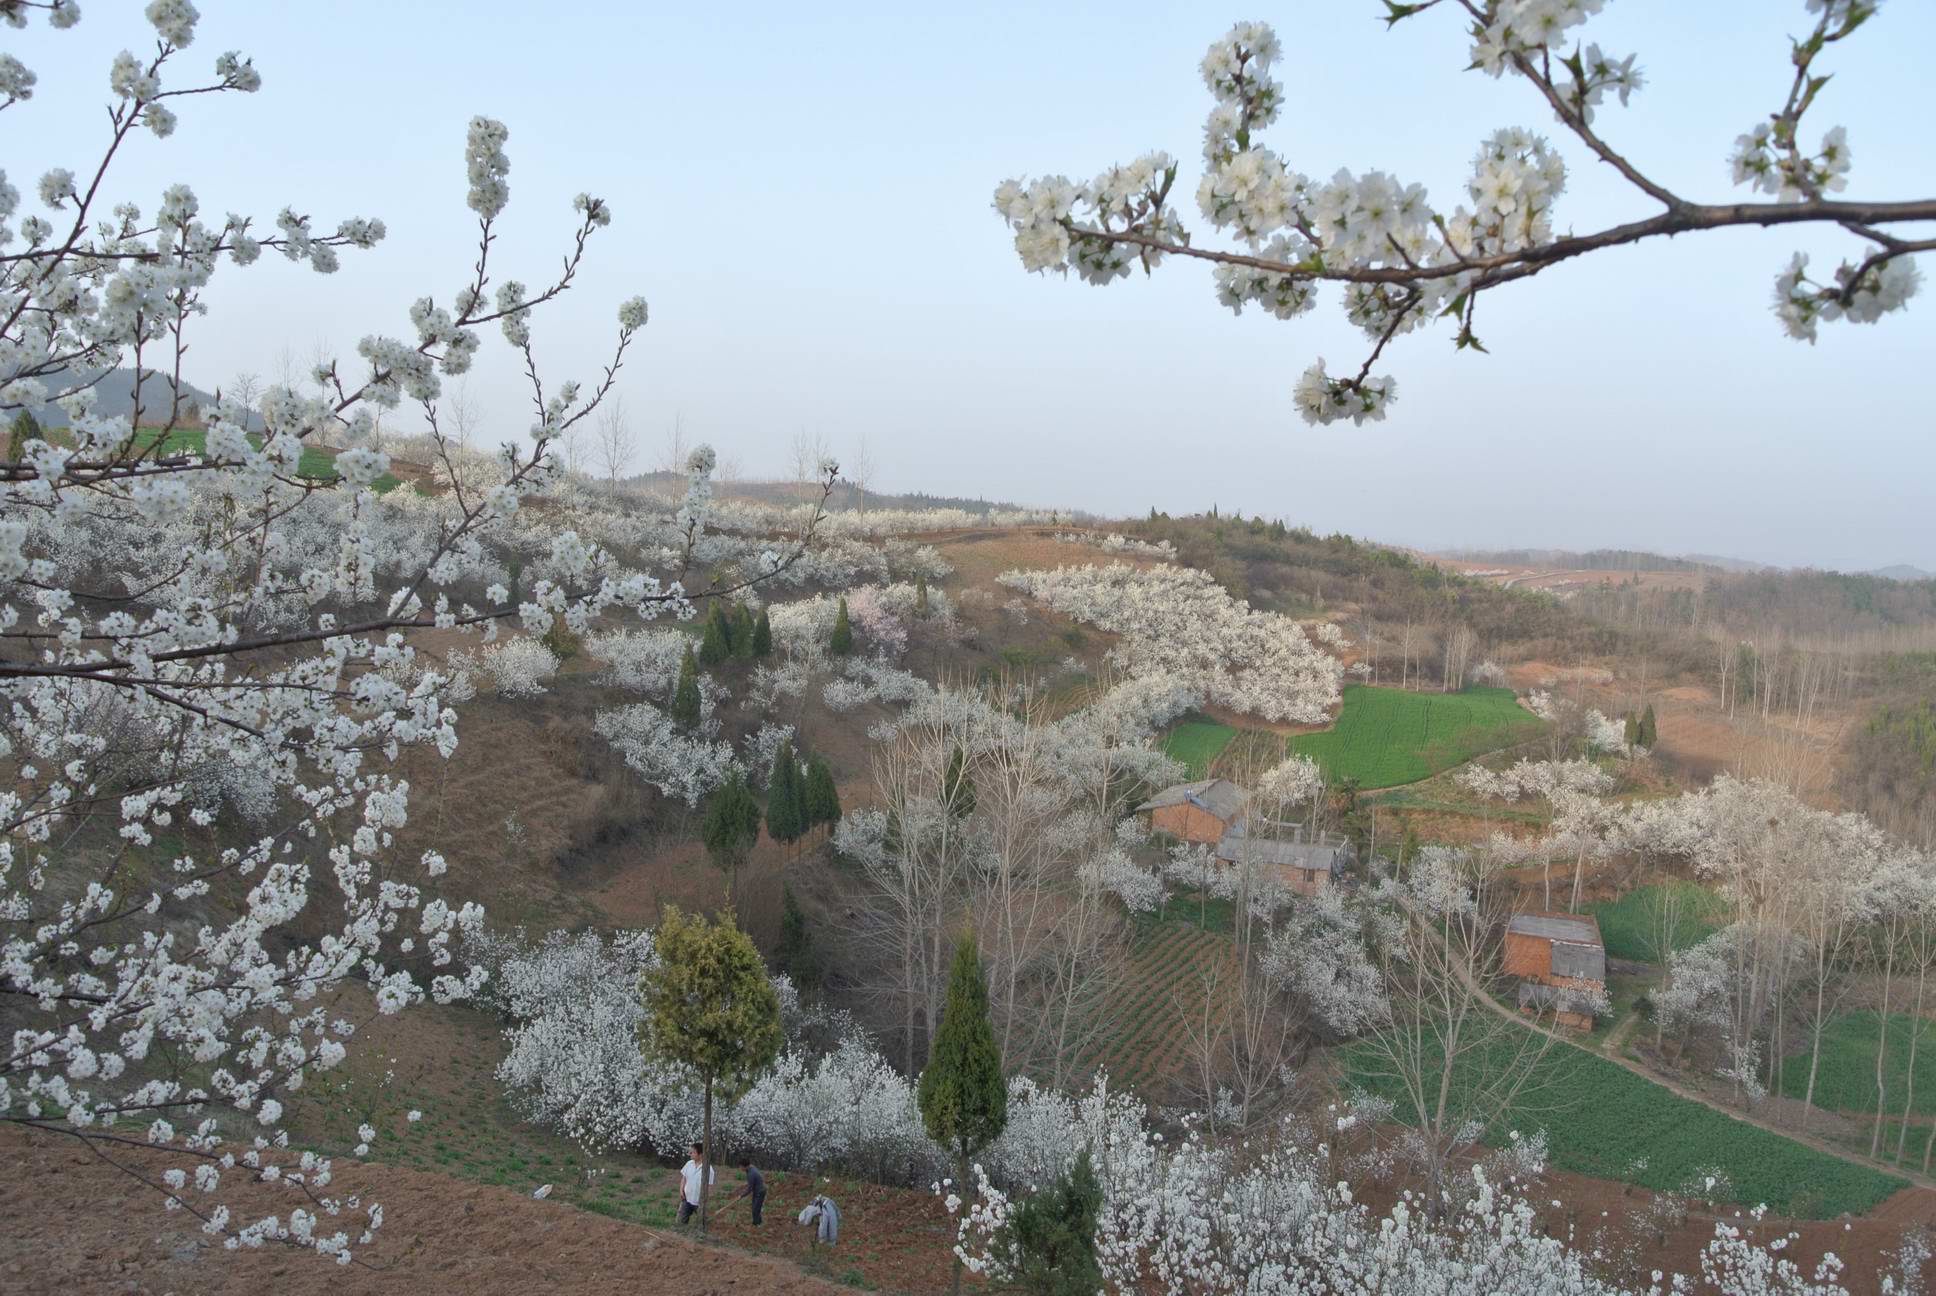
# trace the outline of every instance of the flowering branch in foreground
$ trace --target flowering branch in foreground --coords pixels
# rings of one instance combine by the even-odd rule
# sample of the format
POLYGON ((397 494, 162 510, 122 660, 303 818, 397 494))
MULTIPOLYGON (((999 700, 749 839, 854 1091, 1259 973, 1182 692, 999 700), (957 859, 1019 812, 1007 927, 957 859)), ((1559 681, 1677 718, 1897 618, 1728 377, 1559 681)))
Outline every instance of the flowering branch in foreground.
POLYGON ((1815 27, 1793 43, 1794 81, 1783 106, 1739 139, 1730 161, 1734 180, 1776 196, 1771 202, 1692 202, 1647 176, 1594 128, 1595 111, 1611 93, 1624 105, 1644 80, 1631 54, 1621 59, 1571 37, 1605 0, 1388 0, 1386 21, 1394 24, 1445 3, 1467 14, 1473 69, 1527 80, 1566 130, 1662 210, 1650 216, 1583 234, 1556 234, 1552 215, 1566 183, 1566 165, 1547 139, 1520 128, 1503 129, 1482 142, 1465 183, 1466 201, 1449 211, 1431 205, 1422 186, 1375 171, 1340 170, 1322 183, 1298 173, 1256 137, 1280 115, 1284 92, 1271 73, 1283 52, 1274 31, 1262 23, 1240 23, 1208 49, 1199 70, 1215 101, 1204 129, 1204 174, 1195 196, 1201 216, 1239 242, 1241 251, 1196 247, 1170 199, 1179 166, 1169 153, 1153 152, 1080 184, 1058 175, 1007 180, 995 190, 994 206, 1011 229, 1025 270, 1069 273, 1100 286, 1176 255, 1212 262, 1218 300, 1239 314, 1248 304, 1287 320, 1311 310, 1321 281, 1343 284, 1345 314, 1374 344, 1362 366, 1351 376, 1333 376, 1321 359, 1301 375, 1293 397, 1307 423, 1382 421, 1396 391, 1394 380, 1370 373, 1389 341, 1439 317, 1456 321, 1455 345, 1483 350, 1473 324, 1480 294, 1588 253, 1665 236, 1748 225, 1835 224, 1864 241, 1865 250, 1821 282, 1807 277, 1807 256, 1798 253, 1776 281, 1774 310, 1791 336, 1813 342, 1821 320, 1872 323, 1905 305, 1920 284, 1913 253, 1936 249, 1936 238, 1913 238, 1895 231, 1907 223, 1936 221, 1936 200, 1870 201, 1830 197, 1845 188, 1851 153, 1842 127, 1830 129, 1813 152, 1801 145, 1801 121, 1829 77, 1813 72, 1816 57, 1873 18, 1881 0, 1808 0, 1815 27))

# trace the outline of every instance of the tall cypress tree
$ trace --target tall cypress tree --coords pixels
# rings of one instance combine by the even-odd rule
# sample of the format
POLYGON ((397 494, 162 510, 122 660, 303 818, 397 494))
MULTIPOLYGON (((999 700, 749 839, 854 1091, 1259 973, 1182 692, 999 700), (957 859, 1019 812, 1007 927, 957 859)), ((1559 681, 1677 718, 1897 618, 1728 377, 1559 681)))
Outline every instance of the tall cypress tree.
POLYGON ((781 971, 790 977, 798 988, 805 990, 818 989, 821 976, 821 959, 806 917, 790 887, 784 884, 780 942, 776 955, 781 971))
POLYGON ((829 643, 829 650, 836 655, 847 655, 852 652, 854 644, 853 636, 846 599, 842 596, 839 600, 835 625, 829 643))
POLYGON ((799 839, 807 827, 804 789, 794 748, 790 740, 782 744, 777 754, 769 784, 766 817, 768 833, 776 841, 789 844, 799 839))
POLYGON ((1640 721, 1640 745, 1650 750, 1655 747, 1657 739, 1656 717, 1654 706, 1650 702, 1643 711, 1640 721))
POLYGON ((918 618, 925 619, 930 615, 930 598, 927 584, 924 574, 918 578, 917 582, 915 612, 918 618))
POLYGON ((705 665, 714 666, 724 661, 731 653, 730 627, 720 606, 715 602, 708 618, 699 651, 699 659, 705 665))
POLYGON ((698 684, 698 664, 692 648, 688 645, 683 656, 677 684, 670 709, 670 714, 675 722, 687 728, 696 727, 701 715, 701 697, 698 684))
POLYGON ((772 639, 772 630, 768 611, 763 608, 757 618, 752 639, 752 652, 755 657, 762 658, 771 655, 773 646, 772 639))
POLYGON ((756 654, 756 630, 752 613, 746 605, 740 604, 736 609, 732 622, 731 639, 732 654, 736 658, 744 660, 753 658, 756 654))
POLYGON ((746 785, 742 772, 736 768, 709 799, 702 827, 702 838, 713 863, 729 876, 729 902, 736 908, 737 869, 743 865, 757 840, 761 818, 760 805, 746 785))
MULTIPOLYGON (((964 935, 956 946, 943 1013, 918 1084, 918 1101, 927 1134, 954 1155, 957 1169, 956 1192, 964 1195, 972 1190, 968 1175, 971 1159, 1000 1136, 1007 1122, 1007 1095, 1000 1054, 989 1018, 986 983, 973 932, 964 935)), ((959 1292, 961 1261, 956 1257, 952 1290, 959 1292)))
POLYGON ((1624 717, 1623 739, 1629 748, 1640 745, 1640 740, 1642 729, 1642 723, 1638 714, 1630 711, 1624 717))
POLYGON ((809 826, 832 826, 840 820, 842 812, 837 789, 830 767, 823 757, 816 754, 809 759, 805 789, 806 818, 809 826))

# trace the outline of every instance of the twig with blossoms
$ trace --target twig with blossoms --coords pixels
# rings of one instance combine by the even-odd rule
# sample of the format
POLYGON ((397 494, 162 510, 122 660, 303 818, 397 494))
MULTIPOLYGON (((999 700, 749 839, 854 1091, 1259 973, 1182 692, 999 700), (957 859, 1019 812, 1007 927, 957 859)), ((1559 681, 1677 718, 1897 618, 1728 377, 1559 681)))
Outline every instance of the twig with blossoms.
POLYGON ((1026 271, 1068 273, 1098 285, 1126 276, 1133 253, 1147 271, 1168 254, 1212 262, 1219 301, 1237 312, 1254 304, 1285 320, 1310 310, 1320 281, 1344 283, 1346 312, 1375 345, 1355 376, 1333 377, 1319 360, 1298 381, 1295 403, 1308 423, 1379 421, 1396 395, 1392 378, 1369 372, 1389 341, 1435 315, 1457 319, 1456 347, 1484 350, 1472 326, 1477 295, 1588 253, 1665 236, 1744 225, 1838 224, 1877 246, 1858 261, 1839 266, 1831 284, 1808 281, 1800 255, 1776 281, 1776 312, 1791 335, 1812 341, 1821 318, 1870 322, 1904 305, 1920 284, 1911 254, 1936 249, 1936 239, 1905 238, 1882 227, 1936 220, 1936 199, 1855 202, 1824 196, 1845 186, 1849 150, 1840 127, 1829 132, 1818 155, 1805 156, 1797 143, 1799 122, 1828 78, 1810 73, 1816 55, 1872 18, 1880 0, 1808 0, 1819 16, 1811 35, 1794 43, 1795 81, 1784 107, 1736 144, 1734 179, 1777 194, 1777 202, 1691 203, 1645 174, 1593 128, 1594 109, 1613 93, 1624 106, 1644 79, 1634 60, 1565 41, 1605 0, 1385 0, 1388 26, 1450 2, 1469 16, 1473 67, 1496 77, 1510 72, 1533 83, 1561 124, 1663 211, 1586 234, 1555 234, 1551 210, 1565 188, 1565 165, 1545 140, 1523 130, 1502 130, 1482 144, 1466 187, 1472 206, 1435 211, 1421 189, 1378 172, 1339 171, 1322 185, 1291 170, 1253 134, 1276 120, 1284 95, 1269 71, 1283 53, 1275 33, 1262 23, 1240 23, 1206 53, 1199 70, 1215 101, 1205 128, 1205 173, 1196 197, 1203 217, 1243 242, 1244 251, 1196 247, 1167 201, 1177 168, 1167 153, 1153 153, 1079 185, 1059 175, 1005 181, 993 196, 1026 271))
MULTIPOLYGON (((37 214, 18 221, 23 251, 0 258, 0 410, 39 406, 52 394, 71 421, 66 437, 32 441, 0 469, 0 755, 13 774, 0 793, 0 987, 16 1029, 0 1055, 0 1121, 83 1139, 112 1161, 145 1123, 146 1143, 185 1162, 161 1173, 158 1188, 235 1247, 283 1241, 349 1262, 382 1222, 374 1205, 361 1231, 318 1234, 318 1219, 355 1206, 319 1198, 330 1171, 310 1153, 292 1160, 280 1132, 287 1093, 342 1062, 357 1024, 325 1011, 319 998, 350 979, 368 984, 378 1014, 475 996, 487 973, 457 961, 452 935, 477 928, 483 911, 433 894, 449 864, 434 851, 399 859, 411 788, 392 771, 407 746, 453 753, 463 672, 421 660, 408 632, 431 627, 495 632, 510 617, 535 634, 561 622, 579 632, 608 610, 692 616, 694 595, 562 530, 541 546, 541 577, 514 599, 491 547, 515 526, 521 500, 551 481, 554 437, 610 391, 647 308, 638 297, 618 306, 619 344, 589 401, 552 397, 530 449, 507 448, 496 485, 427 501, 376 495, 388 456, 367 446, 377 411, 412 398, 432 410, 443 378, 468 370, 487 322, 528 355, 530 311, 573 286, 591 233, 610 222, 609 208, 586 194, 561 276, 535 296, 507 281, 485 302, 493 225, 508 199, 502 125, 479 117, 467 137, 471 208, 480 214, 480 250, 453 309, 421 297, 410 309, 415 341, 370 335, 357 347, 369 372, 350 381, 333 360, 315 376, 322 395, 274 388, 254 410, 220 399, 196 451, 174 449, 183 356, 210 277, 225 263, 248 266, 268 247, 328 274, 342 246, 369 247, 385 234, 380 221, 353 220, 322 236, 290 208, 264 240, 241 215, 205 225, 192 189, 171 185, 151 222, 129 203, 98 220, 107 175, 139 122, 166 139, 176 126, 167 98, 260 87, 251 62, 223 53, 212 85, 165 91, 161 80, 194 38, 197 15, 189 0, 149 0, 157 54, 114 60, 110 142, 85 186, 58 168, 40 183, 41 203, 76 220, 65 241, 37 214), (210 1195, 229 1169, 299 1190, 303 1204, 287 1216, 235 1222, 210 1195), (134 358, 137 416, 105 419, 93 410, 98 375, 134 358), (301 477, 302 450, 325 434, 345 437, 333 484, 301 477), (167 427, 141 427, 147 383, 169 389, 167 427), (240 1150, 216 1112, 225 1108, 261 1128, 240 1150)), ((804 550, 823 511, 817 506, 792 557, 772 556, 726 592, 768 579, 804 550)), ((0 177, 0 246, 12 243, 20 194, 0 177)), ((0 60, 0 95, 29 98, 32 73, 0 60)), ((79 12, 60 0, 41 7, 65 27, 79 12)), ((0 17, 17 22, 31 6, 0 0, 0 17)))

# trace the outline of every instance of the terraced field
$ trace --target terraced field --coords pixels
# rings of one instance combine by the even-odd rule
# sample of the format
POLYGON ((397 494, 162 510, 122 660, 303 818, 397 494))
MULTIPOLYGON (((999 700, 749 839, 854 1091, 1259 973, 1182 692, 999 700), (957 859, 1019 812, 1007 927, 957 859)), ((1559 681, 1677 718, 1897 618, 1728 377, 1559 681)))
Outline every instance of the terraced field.
POLYGON ((1178 922, 1155 923, 1137 938, 1123 979, 1106 1000, 1104 1012, 1110 1027, 1079 1062, 1078 1074, 1088 1074, 1101 1065, 1115 1081, 1152 1094, 1183 1063, 1186 1040, 1182 1015, 1201 1000, 1201 984, 1196 973, 1212 961, 1230 958, 1229 937, 1178 922))

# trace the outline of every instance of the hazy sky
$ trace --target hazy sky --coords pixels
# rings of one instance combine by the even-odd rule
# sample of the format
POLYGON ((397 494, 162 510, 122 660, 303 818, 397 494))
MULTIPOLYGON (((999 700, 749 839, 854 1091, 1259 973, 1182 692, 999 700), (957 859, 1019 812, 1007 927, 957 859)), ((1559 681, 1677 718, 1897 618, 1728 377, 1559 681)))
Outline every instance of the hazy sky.
MULTIPOLYGON (((497 274, 539 283, 555 268, 581 188, 607 198, 616 213, 568 301, 540 317, 536 338, 549 378, 596 378, 619 300, 643 292, 653 317, 621 380, 642 452, 652 455, 674 417, 752 472, 778 472, 797 430, 823 433, 838 453, 869 437, 880 486, 1116 511, 1238 509, 1382 540, 1427 545, 1628 545, 1854 568, 1905 561, 1936 569, 1936 288, 1878 326, 1825 325, 1816 347, 1787 341, 1768 309, 1773 277, 1797 248, 1829 270, 1853 240, 1797 230, 1723 232, 1594 255, 1483 299, 1477 329, 1492 354, 1455 353, 1443 327, 1399 341, 1386 353, 1400 396, 1385 424, 1310 429, 1292 411, 1291 385, 1314 356, 1354 370, 1366 344, 1327 300, 1290 324, 1217 306, 1205 265, 1178 265, 1104 289, 1023 274, 988 198, 1003 177, 1048 171, 1082 178, 1155 147, 1183 159, 1184 214, 1209 244, 1193 206, 1206 95, 1194 68, 1234 18, 1268 19, 1285 39, 1286 110, 1267 142, 1307 175, 1382 168, 1454 206, 1478 140, 1503 124, 1556 131, 1527 85, 1462 72, 1468 42, 1449 11, 1384 30, 1371 0, 1286 0, 1243 12, 1196 4, 925 5, 396 3, 197 0, 204 16, 187 61, 201 71, 229 47, 256 57, 262 93, 186 101, 174 138, 133 140, 112 193, 152 211, 166 183, 189 180, 209 213, 382 216, 391 236, 328 279, 280 261, 222 275, 186 368, 204 386, 249 369, 273 378, 286 347, 304 368, 319 341, 348 357, 366 332, 409 336, 408 302, 427 292, 448 304, 474 253, 461 156, 466 119, 481 112, 508 123, 513 171, 497 274)), ((1735 198, 1724 160, 1734 137, 1779 104, 1788 83, 1786 32, 1803 27, 1802 0, 1619 0, 1587 32, 1611 52, 1638 51, 1649 85, 1598 123, 1645 170, 1695 200, 1735 198)), ((1936 3, 1893 0, 1871 26, 1825 57, 1836 75, 1809 120, 1849 128, 1856 197, 1925 198, 1936 182, 1928 140, 1936 3)), ((92 0, 76 30, 8 32, 6 45, 42 76, 35 100, 8 111, 10 178, 25 192, 47 165, 94 166, 112 53, 152 41, 134 0, 92 0)), ((1557 223, 1580 231, 1656 210, 1563 140, 1571 174, 1557 223)), ((470 382, 502 440, 531 422, 513 354, 493 335, 470 382)))

